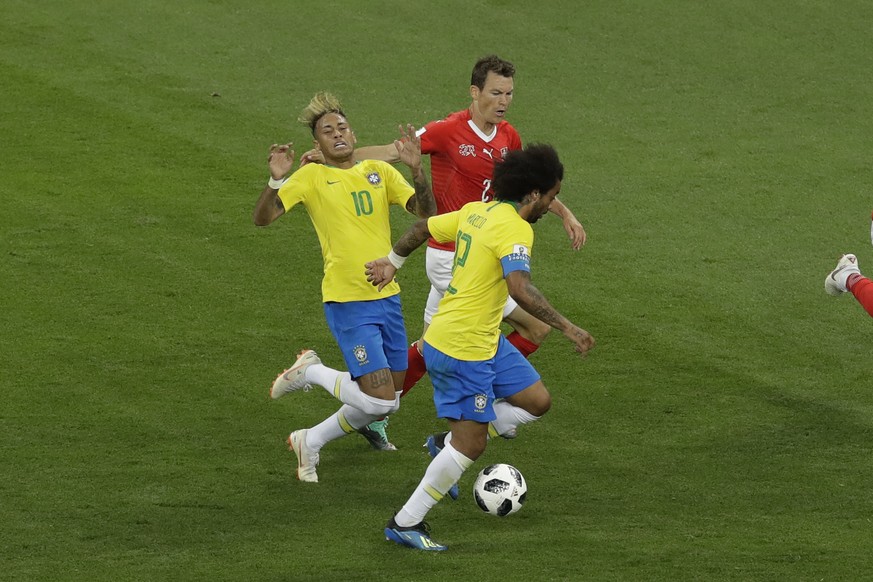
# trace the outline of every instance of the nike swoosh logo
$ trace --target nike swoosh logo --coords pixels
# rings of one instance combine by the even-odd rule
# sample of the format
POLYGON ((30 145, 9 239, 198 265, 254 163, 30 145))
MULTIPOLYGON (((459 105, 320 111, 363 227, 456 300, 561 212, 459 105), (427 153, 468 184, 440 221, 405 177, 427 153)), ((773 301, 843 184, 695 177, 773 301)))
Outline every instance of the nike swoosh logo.
POLYGON ((327 184, 330 185, 338 184, 341 181, 329 181, 328 179, 327 184))

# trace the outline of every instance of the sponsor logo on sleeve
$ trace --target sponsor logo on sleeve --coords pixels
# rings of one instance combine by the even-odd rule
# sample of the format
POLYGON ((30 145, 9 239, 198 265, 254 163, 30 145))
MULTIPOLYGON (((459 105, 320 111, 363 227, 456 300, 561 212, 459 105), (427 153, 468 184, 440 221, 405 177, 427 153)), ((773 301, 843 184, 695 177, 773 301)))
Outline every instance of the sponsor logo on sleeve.
POLYGON ((513 249, 509 256, 510 261, 519 261, 530 262, 530 252, 528 247, 524 245, 517 244, 513 246, 513 249))

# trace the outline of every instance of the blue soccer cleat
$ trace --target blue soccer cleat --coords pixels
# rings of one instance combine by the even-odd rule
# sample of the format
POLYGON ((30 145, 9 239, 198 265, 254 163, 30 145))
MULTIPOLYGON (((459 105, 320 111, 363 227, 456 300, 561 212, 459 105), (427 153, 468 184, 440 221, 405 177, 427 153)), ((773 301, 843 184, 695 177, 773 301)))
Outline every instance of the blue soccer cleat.
POLYGON ((447 546, 436 543, 430 537, 430 527, 426 522, 422 521, 415 525, 407 527, 398 526, 393 516, 387 524, 384 531, 387 540, 412 548, 425 551, 442 551, 447 550, 447 546))
MULTIPOLYGON (((429 453, 432 458, 435 458, 443 448, 445 436, 449 433, 446 432, 430 435, 426 440, 425 447, 427 448, 429 453)), ((457 482, 448 490, 448 494, 453 500, 457 500, 459 495, 459 488, 457 482)))

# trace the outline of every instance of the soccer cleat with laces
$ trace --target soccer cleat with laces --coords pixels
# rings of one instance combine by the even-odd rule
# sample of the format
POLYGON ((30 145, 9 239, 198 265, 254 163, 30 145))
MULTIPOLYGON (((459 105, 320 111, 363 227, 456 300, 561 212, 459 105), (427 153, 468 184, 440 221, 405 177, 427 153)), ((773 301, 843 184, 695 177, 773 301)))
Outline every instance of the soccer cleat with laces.
POLYGON ((370 424, 357 430, 370 444, 374 449, 384 451, 397 451, 396 446, 389 442, 386 431, 388 424, 388 417, 371 422, 370 424))
POLYGON ((412 548, 427 551, 443 551, 447 549, 447 546, 436 543, 430 537, 430 527, 426 522, 422 521, 415 525, 407 527, 398 526, 393 516, 387 524, 384 531, 386 540, 391 541, 412 548))
MULTIPOLYGON (((444 447, 445 438, 448 433, 446 431, 428 436, 424 445, 422 446, 426 447, 431 458, 435 458, 444 447)), ((447 492, 451 499, 457 500, 459 495, 459 486, 455 482, 447 492)))
POLYGON ((319 453, 313 453, 306 445, 306 439, 307 429, 301 429, 290 434, 287 441, 290 450, 294 452, 298 459, 297 476, 300 481, 318 483, 318 478, 316 468, 319 462, 319 453))
POLYGON ((312 386, 306 381, 305 372, 308 367, 315 364, 320 364, 321 362, 315 351, 306 349, 300 352, 294 365, 280 374, 272 384, 270 393, 272 399, 278 399, 288 393, 302 389, 308 391, 312 386))
POLYGON ((835 268, 826 278, 824 284, 826 293, 833 296, 838 296, 847 291, 846 282, 849 276, 853 274, 860 274, 856 256, 852 254, 845 254, 840 259, 835 268))

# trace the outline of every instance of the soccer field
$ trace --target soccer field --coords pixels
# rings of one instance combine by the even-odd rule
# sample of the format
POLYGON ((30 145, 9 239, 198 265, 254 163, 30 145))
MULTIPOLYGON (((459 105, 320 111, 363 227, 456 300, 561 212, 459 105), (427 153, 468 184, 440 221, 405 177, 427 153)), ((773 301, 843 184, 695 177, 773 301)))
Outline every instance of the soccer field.
MULTIPOLYGON (((0 386, 0 580, 850 580, 870 577, 873 548, 873 322, 851 297, 828 298, 821 282, 843 252, 857 253, 862 271, 873 273, 869 231, 873 178, 873 5, 863 1, 760 2, 447 0, 440 2, 115 1, 0 2, 0 386), (426 379, 405 399, 389 430, 398 452, 376 453, 357 434, 322 449, 318 485, 298 483, 284 440, 291 430, 316 424, 338 407, 322 389, 270 401, 268 385, 302 347, 314 347, 329 366, 344 367, 320 306, 321 258, 314 230, 300 207, 265 230, 253 226, 250 212, 268 177, 266 158, 270 143, 293 141, 302 153, 312 137, 294 120, 313 94, 322 88, 340 95, 360 145, 388 143, 401 123, 422 124, 469 105, 468 82, 473 61, 491 52, 516 63, 515 98, 508 117, 526 142, 551 142, 567 167, 561 198, 585 224, 590 242, 576 253, 553 215, 536 224, 532 279, 561 312, 593 334, 599 344, 584 361, 556 331, 532 358, 554 398, 551 412, 511 441, 497 440, 462 478, 459 501, 443 500, 427 517, 447 553, 418 553, 385 541, 381 529, 417 485, 429 460, 422 442, 445 423, 436 419, 426 379), (528 480, 528 500, 520 512, 502 520, 480 512, 469 493, 479 469, 496 461, 514 464, 528 480)), ((418 337, 427 289, 421 250, 399 275, 409 337, 418 337)), ((396 236, 414 221, 399 211, 392 216, 396 236)))

